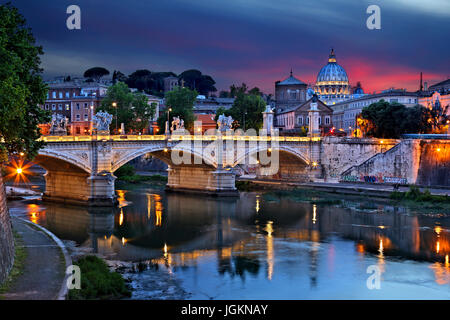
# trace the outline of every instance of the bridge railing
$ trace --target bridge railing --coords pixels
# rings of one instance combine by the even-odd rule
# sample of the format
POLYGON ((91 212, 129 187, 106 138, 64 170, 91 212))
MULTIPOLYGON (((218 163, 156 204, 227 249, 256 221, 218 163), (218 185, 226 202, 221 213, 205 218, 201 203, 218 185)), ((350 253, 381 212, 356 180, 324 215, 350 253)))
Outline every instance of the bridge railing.
POLYGON ((220 138, 223 140, 246 141, 264 141, 307 142, 311 141, 316 142, 320 141, 322 137, 303 137, 281 136, 253 136, 225 135, 221 136, 215 135, 172 135, 168 136, 164 135, 103 135, 83 136, 42 136, 39 140, 47 142, 71 142, 94 141, 103 141, 107 140, 118 141, 161 141, 166 140, 170 141, 191 140, 214 141, 220 138))

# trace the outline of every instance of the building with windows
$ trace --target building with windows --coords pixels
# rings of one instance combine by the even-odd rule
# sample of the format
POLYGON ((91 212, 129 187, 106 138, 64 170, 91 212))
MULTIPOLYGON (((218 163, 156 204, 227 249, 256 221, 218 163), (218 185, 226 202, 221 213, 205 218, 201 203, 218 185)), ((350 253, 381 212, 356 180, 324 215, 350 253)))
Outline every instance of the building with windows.
POLYGON ((280 113, 306 102, 307 88, 307 84, 293 76, 293 73, 291 69, 290 76, 282 81, 275 82, 275 112, 280 113))
MULTIPOLYGON (((61 114, 67 118, 69 122, 69 134, 74 135, 84 135, 91 134, 92 130, 92 120, 97 108, 101 105, 101 101, 106 95, 109 85, 105 83, 87 82, 79 79, 72 81, 64 81, 63 79, 59 81, 47 82, 49 89, 47 95, 47 99, 41 107, 46 110, 51 111, 51 113, 61 114)), ((162 100, 161 98, 152 95, 144 94, 148 99, 149 104, 156 103, 156 109, 155 116, 150 121, 148 129, 146 133, 158 133, 155 129, 157 126, 156 122, 159 115, 159 110, 162 100)), ((42 134, 49 134, 50 124, 40 124, 42 134)), ((130 88, 131 91, 136 91, 136 89, 130 88)))
POLYGON ((164 85, 164 93, 169 92, 167 91, 171 91, 177 86, 179 86, 179 80, 177 77, 173 76, 170 76, 163 79, 164 85))
MULTIPOLYGON (((276 119, 276 127, 282 135, 297 134, 301 133, 303 129, 301 128, 308 128, 310 119, 309 118, 309 111, 311 108, 311 104, 314 99, 314 97, 298 105, 277 113, 275 117, 276 119)), ((332 118, 333 110, 319 99, 317 103, 319 127, 322 134, 327 133, 333 126, 332 118)))
POLYGON ((350 135, 356 128, 356 117, 361 113, 363 108, 368 106, 373 103, 383 100, 391 103, 396 102, 404 105, 410 107, 418 104, 418 92, 409 92, 403 89, 392 89, 385 90, 380 93, 370 94, 364 95, 358 98, 355 98, 334 104, 330 106, 333 111, 332 121, 336 129, 342 129, 350 135))
POLYGON ((450 79, 448 79, 430 86, 428 89, 428 91, 434 92, 436 91, 441 93, 450 92, 450 79))

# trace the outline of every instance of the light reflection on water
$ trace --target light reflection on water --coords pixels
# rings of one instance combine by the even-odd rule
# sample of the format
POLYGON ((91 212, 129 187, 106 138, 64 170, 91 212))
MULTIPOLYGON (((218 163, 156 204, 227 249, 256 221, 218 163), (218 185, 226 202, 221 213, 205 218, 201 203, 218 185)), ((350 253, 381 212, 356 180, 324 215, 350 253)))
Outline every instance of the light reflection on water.
POLYGON ((46 227, 61 238, 75 241, 81 246, 88 247, 110 259, 130 261, 150 261, 181 280, 186 290, 192 293, 192 298, 245 299, 350 299, 427 298, 450 299, 449 235, 450 217, 412 214, 402 208, 380 207, 370 212, 335 206, 297 202, 288 197, 265 198, 261 193, 241 193, 239 199, 221 199, 166 193, 149 189, 133 191, 118 190, 119 208, 85 208, 48 204, 30 204, 13 201, 10 205, 12 214, 26 214, 29 219, 46 227), (368 265, 378 265, 382 275, 382 290, 369 290, 366 286, 368 265))

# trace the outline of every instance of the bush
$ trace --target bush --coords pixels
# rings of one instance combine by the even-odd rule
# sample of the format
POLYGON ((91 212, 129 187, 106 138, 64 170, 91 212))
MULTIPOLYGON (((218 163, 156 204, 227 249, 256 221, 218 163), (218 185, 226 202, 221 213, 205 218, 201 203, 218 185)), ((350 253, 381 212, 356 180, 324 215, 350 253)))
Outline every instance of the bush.
POLYGON ((73 265, 77 265, 80 267, 81 275, 81 289, 73 289, 69 291, 69 299, 74 300, 87 300, 98 299, 102 300, 113 299, 118 299, 131 296, 131 292, 126 286, 123 277, 118 273, 109 271, 109 268, 103 260, 95 256, 87 256, 80 259, 73 265))
POLYGON ((119 178, 126 176, 131 176, 135 175, 135 170, 133 166, 129 164, 125 164, 117 170, 116 170, 114 174, 119 178))
POLYGON ((396 200, 409 200, 417 202, 435 202, 450 203, 450 197, 441 195, 432 195, 428 189, 423 192, 422 193, 418 187, 413 185, 406 193, 395 191, 391 193, 390 198, 396 200))

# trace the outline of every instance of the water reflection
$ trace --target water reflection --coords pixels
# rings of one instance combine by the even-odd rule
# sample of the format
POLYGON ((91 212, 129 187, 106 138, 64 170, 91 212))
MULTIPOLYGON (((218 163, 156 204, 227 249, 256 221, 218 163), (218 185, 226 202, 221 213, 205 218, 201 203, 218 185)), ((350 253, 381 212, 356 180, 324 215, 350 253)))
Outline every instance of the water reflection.
MULTIPOLYGON (((361 277, 366 277, 364 266, 375 263, 379 266, 384 278, 389 279, 393 273, 392 262, 408 259, 416 261, 424 268, 433 272, 435 284, 450 285, 449 246, 450 218, 413 214, 400 208, 381 207, 371 212, 358 210, 353 206, 342 207, 296 202, 288 197, 266 198, 262 194, 242 193, 238 199, 220 199, 171 194, 146 189, 138 191, 117 190, 120 207, 113 209, 85 208, 46 204, 26 204, 15 202, 12 209, 25 212, 31 220, 48 228, 60 238, 76 241, 80 246, 87 247, 112 259, 135 261, 149 261, 165 266, 171 274, 192 268, 198 271, 214 264, 215 273, 224 279, 230 278, 277 283, 286 278, 306 277, 309 290, 317 290, 329 280, 336 281, 347 268, 361 277)), ((204 276, 210 276, 209 268, 204 276)))

